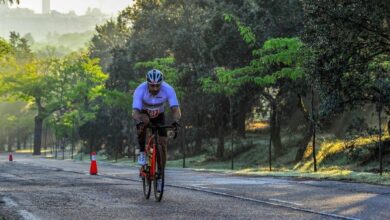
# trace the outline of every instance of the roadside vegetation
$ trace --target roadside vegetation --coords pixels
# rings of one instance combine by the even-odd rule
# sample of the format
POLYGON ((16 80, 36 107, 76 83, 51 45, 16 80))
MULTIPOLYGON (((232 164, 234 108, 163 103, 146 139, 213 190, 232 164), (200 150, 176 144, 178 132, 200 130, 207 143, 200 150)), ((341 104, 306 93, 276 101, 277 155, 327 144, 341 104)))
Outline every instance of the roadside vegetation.
MULTIPOLYGON (((55 158, 87 158, 93 150, 110 161, 127 161, 134 156, 137 145, 134 122, 131 118, 132 91, 143 81, 147 70, 157 68, 163 72, 166 81, 176 89, 183 115, 181 122, 182 128, 179 138, 169 144, 169 166, 181 167, 186 156, 186 166, 202 169, 231 169, 231 158, 234 158, 233 168, 243 173, 258 172, 270 175, 342 176, 342 178, 358 178, 376 182, 387 176, 389 171, 390 81, 390 2, 382 0, 369 1, 357 0, 344 3, 312 0, 270 1, 245 0, 241 1, 214 0, 200 1, 150 1, 139 0, 119 13, 118 17, 97 26, 87 45, 81 50, 56 54, 54 49, 39 53, 33 50, 27 37, 11 31, 9 39, 0 39, 0 93, 2 104, 0 119, 0 152, 31 148, 34 155, 49 155, 55 158), (268 155, 271 147, 272 172, 268 171, 268 155)), ((62 36, 68 39, 89 38, 90 32, 62 36)), ((53 47, 61 51, 65 39, 56 35, 53 47)))
MULTIPOLYGON (((223 160, 215 160, 211 154, 207 153, 183 159, 183 157, 173 160, 168 161, 168 167, 184 167, 202 171, 209 171, 222 172, 243 175, 284 177, 292 177, 296 178, 337 180, 377 184, 386 185, 390 185, 390 162, 389 152, 386 153, 386 158, 384 161, 385 170, 382 176, 377 175, 379 171, 378 167, 377 136, 361 137, 351 140, 343 140, 329 137, 329 135, 319 135, 318 151, 316 152, 318 167, 318 171, 314 172, 312 153, 312 148, 309 147, 305 153, 302 161, 294 162, 297 147, 292 146, 280 157, 271 159, 271 169, 270 171, 268 152, 268 136, 253 134, 248 136, 245 141, 240 141, 241 147, 248 146, 245 151, 234 155, 232 168, 232 161, 230 157, 223 160)), ((390 143, 390 136, 383 137, 387 147, 390 143)), ((283 140, 283 142, 288 142, 293 141, 294 137, 283 140)), ((226 144, 231 147, 230 140, 226 144)), ((234 150, 239 151, 239 149, 234 150)))

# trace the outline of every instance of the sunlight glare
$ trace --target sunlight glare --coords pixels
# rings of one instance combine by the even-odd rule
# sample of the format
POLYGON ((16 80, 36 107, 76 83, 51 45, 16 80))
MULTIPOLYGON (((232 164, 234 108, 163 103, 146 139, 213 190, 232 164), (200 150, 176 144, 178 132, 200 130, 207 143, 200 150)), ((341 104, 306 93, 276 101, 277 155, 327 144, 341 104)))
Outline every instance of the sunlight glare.
MULTIPOLYGON (((99 8, 102 12, 111 15, 115 15, 118 11, 122 10, 134 2, 131 0, 114 0, 116 1, 108 0, 81 0, 83 1, 75 0, 51 0, 51 9, 63 13, 67 13, 73 11, 78 15, 82 15, 90 8, 99 8)), ((13 4, 12 8, 28 8, 32 10, 37 13, 42 13, 42 0, 20 0, 20 4, 18 5, 13 4)))

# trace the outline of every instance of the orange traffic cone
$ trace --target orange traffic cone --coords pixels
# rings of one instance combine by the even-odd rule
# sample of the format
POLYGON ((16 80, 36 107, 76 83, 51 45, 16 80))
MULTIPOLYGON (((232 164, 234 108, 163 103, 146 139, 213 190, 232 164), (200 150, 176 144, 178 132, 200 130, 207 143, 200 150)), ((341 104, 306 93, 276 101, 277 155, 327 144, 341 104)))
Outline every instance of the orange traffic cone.
POLYGON ((9 161, 13 161, 13 156, 11 151, 9 154, 9 161))
POLYGON ((96 158, 96 153, 94 152, 92 152, 92 156, 90 170, 90 175, 97 175, 98 172, 96 158))

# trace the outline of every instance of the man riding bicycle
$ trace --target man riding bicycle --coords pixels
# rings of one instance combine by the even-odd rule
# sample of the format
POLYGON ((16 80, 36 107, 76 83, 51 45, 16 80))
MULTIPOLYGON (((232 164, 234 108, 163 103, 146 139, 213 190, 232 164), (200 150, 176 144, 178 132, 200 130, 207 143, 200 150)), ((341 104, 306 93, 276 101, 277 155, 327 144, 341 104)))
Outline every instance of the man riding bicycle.
MULTIPOLYGON (((138 164, 142 165, 146 164, 145 152, 146 132, 145 128, 150 122, 153 125, 161 125, 165 124, 164 105, 167 101, 171 109, 173 121, 172 126, 176 127, 180 126, 178 122, 181 117, 181 112, 175 91, 170 85, 163 80, 163 73, 156 69, 151 69, 146 75, 146 81, 139 85, 134 92, 133 97, 133 112, 132 116, 136 123, 138 140, 140 147, 140 153, 138 157, 138 164)), ((159 139, 159 143, 163 148, 163 161, 166 162, 167 144, 167 130, 164 128, 158 130, 159 139)))

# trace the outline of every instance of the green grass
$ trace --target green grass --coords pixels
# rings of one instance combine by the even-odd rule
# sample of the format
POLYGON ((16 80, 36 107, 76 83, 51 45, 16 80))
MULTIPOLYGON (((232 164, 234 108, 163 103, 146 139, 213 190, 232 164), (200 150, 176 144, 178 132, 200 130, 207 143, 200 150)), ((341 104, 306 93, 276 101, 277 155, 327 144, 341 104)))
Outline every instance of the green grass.
MULTIPOLYGON (((293 162, 297 149, 296 144, 300 137, 297 135, 285 135, 282 141, 285 147, 284 155, 272 159, 272 171, 269 171, 268 151, 269 137, 267 134, 257 134, 249 133, 245 139, 235 140, 234 153, 234 170, 231 169, 231 158, 228 156, 222 160, 216 160, 214 156, 216 149, 216 140, 211 140, 209 146, 203 146, 209 150, 201 155, 186 158, 185 163, 185 167, 201 171, 210 171, 230 173, 241 175, 274 176, 283 177, 324 179, 350 181, 370 183, 375 184, 390 185, 390 160, 385 160, 384 167, 385 171, 381 177, 377 172, 379 165, 377 160, 367 160, 367 153, 374 145, 376 140, 376 136, 366 137, 361 137, 351 141, 338 140, 328 135, 319 136, 317 140, 316 154, 318 172, 313 172, 312 147, 308 147, 303 160, 298 163, 293 162)), ((132 166, 138 166, 133 160, 126 157, 117 159, 109 158, 104 154, 104 151, 100 151, 97 155, 97 161, 102 161, 114 164, 122 164, 132 166)), ((169 152, 170 156, 174 156, 176 159, 167 161, 167 167, 183 167, 183 161, 180 152, 169 152)), ((230 155, 231 147, 230 136, 225 141, 225 151, 226 155, 230 155)), ((83 161, 89 161, 89 154, 83 154, 83 161)), ((81 156, 80 154, 74 154, 74 160, 79 161, 81 156)), ((62 159, 62 152, 59 152, 58 157, 62 159)), ((390 139, 388 134, 385 138, 390 139)))
MULTIPOLYGON (((303 160, 297 164, 293 162, 297 148, 290 145, 295 141, 296 137, 291 136, 283 141, 285 143, 290 143, 289 147, 281 157, 272 160, 272 171, 269 171, 268 152, 268 137, 263 135, 258 136, 250 136, 248 140, 256 145, 254 147, 234 157, 234 170, 231 170, 231 160, 228 158, 222 161, 215 160, 210 153, 199 155, 194 157, 186 158, 186 167, 201 171, 212 171, 230 173, 242 175, 272 176, 302 178, 338 180, 369 183, 375 184, 390 185, 390 163, 384 163, 385 171, 381 177, 377 172, 371 172, 379 167, 379 163, 375 160, 371 160, 362 164, 361 158, 355 159, 348 154, 351 150, 351 146, 355 150, 361 148, 365 148, 372 147, 376 137, 361 137, 353 140, 353 146, 347 141, 331 139, 319 138, 316 152, 317 162, 317 172, 313 172, 312 148, 308 147, 303 160)), ((172 160, 167 162, 168 167, 183 167, 183 159, 172 160)), ((231 146, 229 140, 226 141, 226 150, 229 151, 231 146)), ((364 151, 361 151, 363 156, 364 159, 364 151)), ((390 138, 388 135, 383 138, 390 138)))

